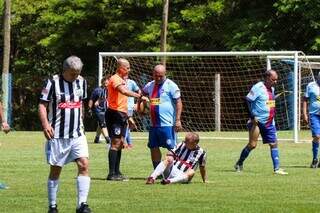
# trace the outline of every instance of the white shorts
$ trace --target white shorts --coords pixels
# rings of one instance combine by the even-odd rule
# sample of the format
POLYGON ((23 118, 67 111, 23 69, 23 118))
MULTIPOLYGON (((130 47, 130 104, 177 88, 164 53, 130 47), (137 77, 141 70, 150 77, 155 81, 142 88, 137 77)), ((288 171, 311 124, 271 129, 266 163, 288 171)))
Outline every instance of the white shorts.
MULTIPOLYGON (((182 175, 184 172, 182 170, 178 169, 179 168, 175 165, 172 165, 172 166, 165 170, 163 174, 166 179, 170 179, 179 176, 177 175, 182 175)), ((186 183, 190 181, 188 180, 184 181, 180 181, 183 183, 186 183)))
POLYGON ((48 164, 55 166, 59 166, 61 167, 70 162, 74 161, 79 158, 85 157, 89 158, 88 147, 86 137, 83 135, 77 138, 64 139, 56 138, 47 141, 46 144, 45 149, 47 161, 48 164))

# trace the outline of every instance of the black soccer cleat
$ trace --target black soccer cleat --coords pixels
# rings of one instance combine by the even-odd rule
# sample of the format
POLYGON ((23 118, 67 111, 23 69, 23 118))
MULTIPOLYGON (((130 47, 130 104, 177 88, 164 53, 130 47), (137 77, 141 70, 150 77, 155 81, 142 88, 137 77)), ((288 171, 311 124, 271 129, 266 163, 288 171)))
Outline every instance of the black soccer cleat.
POLYGON ((310 168, 318 168, 318 163, 319 163, 318 159, 313 159, 312 164, 311 162, 310 168))
POLYGON ((87 203, 81 203, 80 207, 77 209, 76 208, 76 213, 91 213, 91 209, 89 207, 87 203))
POLYGON ((58 213, 57 205, 51 205, 50 207, 49 205, 48 212, 49 213, 58 213))

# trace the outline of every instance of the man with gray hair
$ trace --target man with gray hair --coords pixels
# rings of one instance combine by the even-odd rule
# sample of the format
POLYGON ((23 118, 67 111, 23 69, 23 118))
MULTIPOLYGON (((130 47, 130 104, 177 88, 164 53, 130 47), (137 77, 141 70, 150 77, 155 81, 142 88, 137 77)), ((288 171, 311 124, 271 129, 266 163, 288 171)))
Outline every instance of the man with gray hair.
POLYGON ((76 210, 77 213, 90 213, 91 211, 88 206, 87 201, 90 185, 90 180, 88 168, 89 165, 88 156, 89 158, 87 141, 83 131, 83 109, 83 102, 87 97, 87 81, 80 75, 83 65, 81 59, 76 56, 70 56, 63 62, 63 71, 60 75, 55 75, 51 78, 46 80, 40 96, 39 115, 44 134, 47 140, 45 149, 47 161, 50 166, 50 171, 47 183, 49 208, 48 213, 54 213, 58 212, 56 200, 59 182, 59 177, 63 166, 70 162, 75 161, 78 168, 77 184, 78 200, 78 204, 76 210))

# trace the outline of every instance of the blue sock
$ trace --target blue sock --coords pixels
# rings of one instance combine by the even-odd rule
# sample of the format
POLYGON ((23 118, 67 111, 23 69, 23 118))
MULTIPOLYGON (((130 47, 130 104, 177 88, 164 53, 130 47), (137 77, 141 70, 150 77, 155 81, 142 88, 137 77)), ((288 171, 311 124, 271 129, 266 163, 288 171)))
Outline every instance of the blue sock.
POLYGON ((313 159, 317 159, 318 157, 318 152, 319 144, 320 143, 316 142, 313 141, 312 143, 312 147, 313 159))
POLYGON ((280 169, 279 168, 280 163, 279 158, 279 153, 278 148, 271 148, 271 156, 273 163, 274 170, 280 169))
POLYGON ((237 164, 242 165, 244 161, 248 156, 251 151, 247 145, 242 151, 240 155, 240 157, 237 163, 237 164))

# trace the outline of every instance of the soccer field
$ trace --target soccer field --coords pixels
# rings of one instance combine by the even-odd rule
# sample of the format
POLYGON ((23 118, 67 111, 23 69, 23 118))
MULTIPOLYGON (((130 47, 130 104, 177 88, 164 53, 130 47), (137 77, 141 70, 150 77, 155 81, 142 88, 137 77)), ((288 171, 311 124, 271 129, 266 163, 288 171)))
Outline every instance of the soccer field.
MULTIPOLYGON (((269 147, 259 142, 257 149, 253 151, 245 163, 243 173, 236 173, 232 168, 247 140, 220 140, 204 139, 200 140, 201 146, 208 152, 207 167, 209 183, 203 184, 198 170, 191 184, 162 185, 158 182, 154 185, 145 185, 145 179, 151 173, 152 169, 149 151, 146 147, 147 140, 141 134, 133 134, 138 138, 134 142, 134 148, 123 152, 121 166, 123 173, 130 177, 129 182, 111 182, 105 180, 107 173, 106 148, 105 144, 92 144, 94 133, 88 132, 87 137, 89 142, 90 160, 91 187, 88 202, 94 213, 115 212, 309 212, 319 212, 320 204, 317 197, 320 186, 319 175, 320 169, 310 169, 309 165, 311 161, 311 143, 295 143, 284 141, 279 142, 281 166, 290 174, 286 176, 273 176, 269 147)), ((1 157, 0 166, 0 182, 4 182, 11 188, 0 191, 0 212, 23 212, 42 213, 47 211, 47 197, 46 184, 49 168, 45 161, 44 148, 44 138, 42 132, 12 132, 7 135, 0 133, 0 153, 1 157)), ((59 212, 75 212, 76 196, 75 182, 76 172, 76 164, 68 164, 62 171, 58 196, 58 202, 59 212)), ((231 137, 245 137, 246 133, 226 133, 231 137)), ((306 139, 310 139, 309 133, 305 132, 306 139)))

